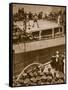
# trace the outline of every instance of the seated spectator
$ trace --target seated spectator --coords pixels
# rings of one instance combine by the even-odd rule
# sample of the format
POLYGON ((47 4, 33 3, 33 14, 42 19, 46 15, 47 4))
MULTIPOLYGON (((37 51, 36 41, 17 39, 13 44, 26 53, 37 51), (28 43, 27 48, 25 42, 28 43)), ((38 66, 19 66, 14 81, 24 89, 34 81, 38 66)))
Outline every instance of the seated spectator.
POLYGON ((51 73, 51 68, 48 68, 47 76, 51 76, 53 79, 52 71, 51 73))
POLYGON ((58 79, 56 75, 56 72, 54 72, 54 75, 51 83, 54 84, 56 84, 58 79))

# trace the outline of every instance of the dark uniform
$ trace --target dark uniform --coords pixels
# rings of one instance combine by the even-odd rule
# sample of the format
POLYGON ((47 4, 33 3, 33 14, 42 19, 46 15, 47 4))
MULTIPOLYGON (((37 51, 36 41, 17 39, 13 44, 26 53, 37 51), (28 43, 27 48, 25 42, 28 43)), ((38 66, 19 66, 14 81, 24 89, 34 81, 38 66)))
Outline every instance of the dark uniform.
POLYGON ((39 28, 38 22, 38 18, 37 14, 34 15, 33 24, 33 28, 35 23, 36 23, 38 28, 39 28))

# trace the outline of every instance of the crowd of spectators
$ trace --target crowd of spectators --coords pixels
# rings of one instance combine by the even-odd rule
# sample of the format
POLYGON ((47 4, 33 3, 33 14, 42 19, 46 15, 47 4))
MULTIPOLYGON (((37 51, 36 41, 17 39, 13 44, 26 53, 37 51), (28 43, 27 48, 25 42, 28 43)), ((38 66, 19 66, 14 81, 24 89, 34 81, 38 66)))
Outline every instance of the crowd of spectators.
POLYGON ((43 63, 43 66, 37 65, 33 68, 30 70, 25 70, 22 74, 18 80, 16 79, 18 78, 17 76, 15 81, 15 78, 13 84, 15 86, 24 86, 37 85, 41 85, 56 84, 61 84, 65 83, 65 78, 64 67, 65 66, 61 63, 64 62, 64 54, 60 54, 62 58, 63 59, 59 59, 60 57, 58 51, 56 54, 56 58, 52 57, 51 58, 51 64, 50 62, 51 67, 46 67, 46 64, 45 67, 43 63), (47 71, 44 70, 47 68, 47 71), (58 59, 58 61, 55 60, 58 59))
POLYGON ((65 18, 65 10, 63 13, 62 10, 58 11, 57 13, 52 11, 48 14, 45 13, 47 12, 43 13, 43 11, 38 12, 38 13, 27 12, 23 9, 25 8, 20 8, 19 7, 18 12, 13 15, 13 20, 16 21, 23 21, 25 19, 27 23, 28 19, 31 20, 33 20, 35 15, 37 15, 38 20, 43 19, 45 19, 57 22, 57 19, 60 14, 61 18, 61 23, 65 22, 64 18, 65 20, 64 16, 65 18))

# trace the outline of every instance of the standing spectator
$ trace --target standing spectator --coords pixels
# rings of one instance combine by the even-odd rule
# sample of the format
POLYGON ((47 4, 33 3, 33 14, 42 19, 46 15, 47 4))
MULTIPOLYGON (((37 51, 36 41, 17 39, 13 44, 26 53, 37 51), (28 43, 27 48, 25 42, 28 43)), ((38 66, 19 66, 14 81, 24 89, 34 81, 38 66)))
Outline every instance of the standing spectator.
POLYGON ((64 66, 63 57, 61 56, 59 57, 58 66, 58 70, 62 72, 64 72, 64 66))
POLYGON ((33 16, 31 12, 29 12, 29 20, 33 20, 32 19, 33 16))
POLYGON ((59 51, 56 51, 56 70, 58 70, 59 64, 58 65, 59 61, 59 51))

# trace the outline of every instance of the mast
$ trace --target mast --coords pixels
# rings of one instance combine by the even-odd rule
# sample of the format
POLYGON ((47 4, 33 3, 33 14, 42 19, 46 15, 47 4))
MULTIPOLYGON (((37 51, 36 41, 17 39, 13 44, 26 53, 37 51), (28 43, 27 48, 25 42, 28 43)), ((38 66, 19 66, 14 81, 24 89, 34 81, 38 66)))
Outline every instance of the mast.
MULTIPOLYGON (((27 28, 26 22, 26 18, 24 14, 23 26, 24 34, 25 35, 24 40, 24 44, 23 42, 24 48, 24 63, 26 59, 25 60, 26 56, 26 26, 27 28)), ((25 68, 25 63, 23 65, 25 68)))
MULTIPOLYGON (((23 27, 24 31, 24 36, 26 33, 26 19, 25 17, 23 23, 24 29, 23 27)), ((26 51, 26 42, 24 37, 24 54, 26 51)))

